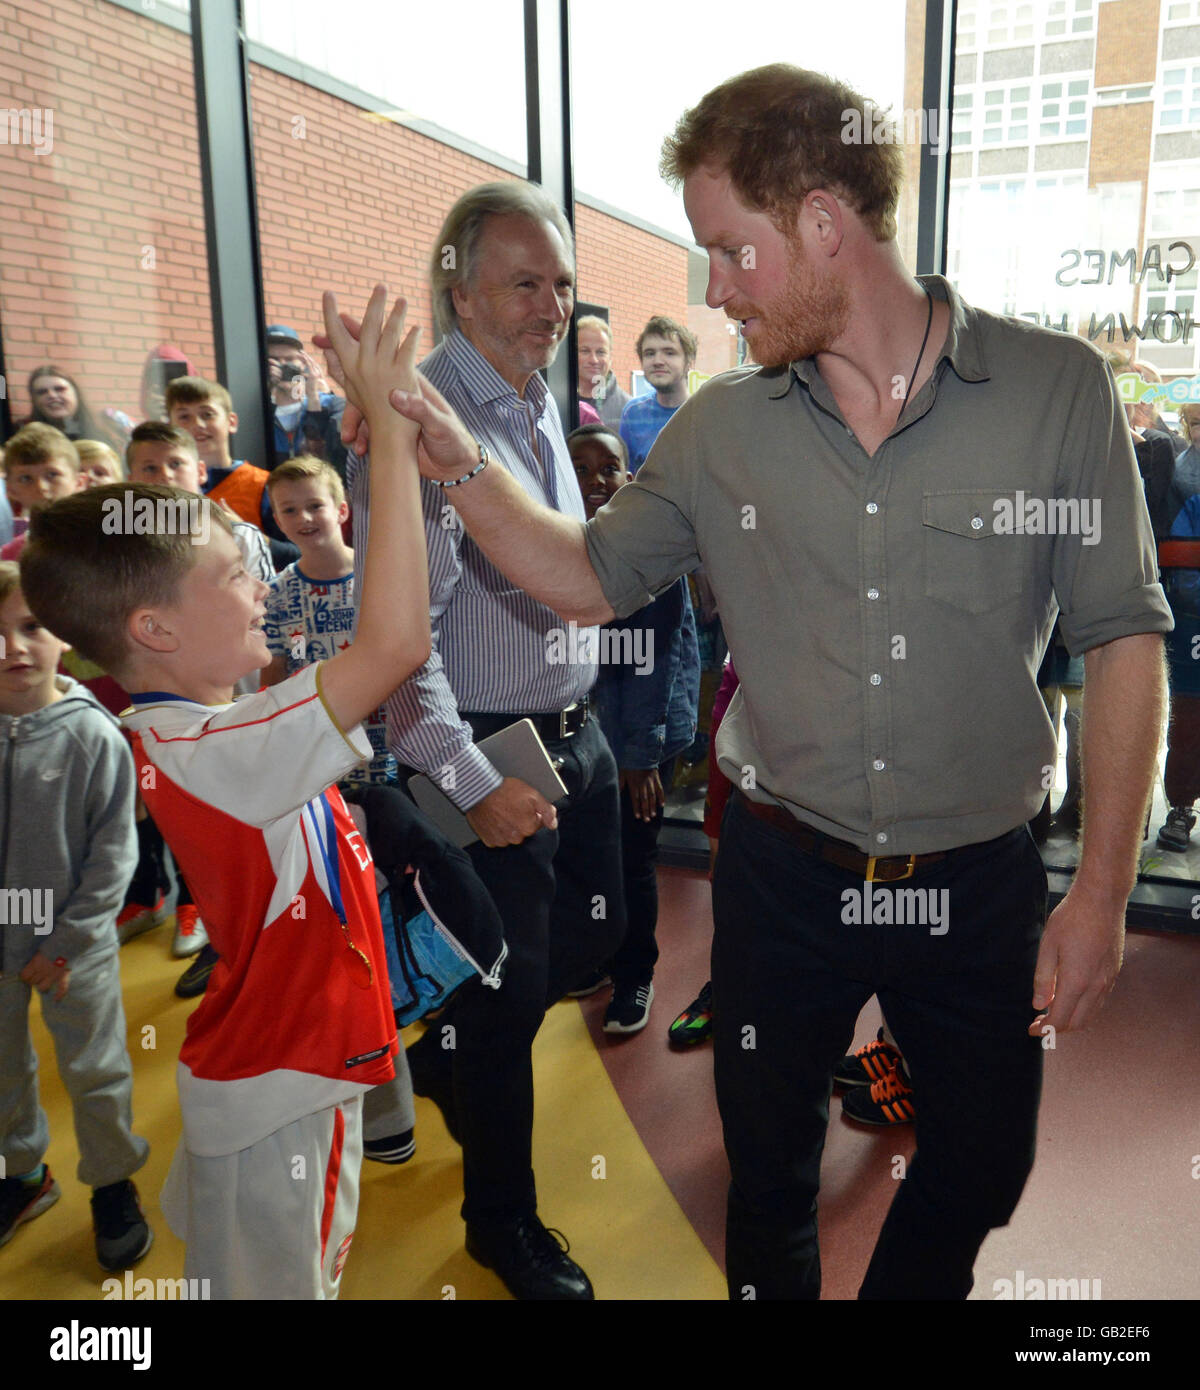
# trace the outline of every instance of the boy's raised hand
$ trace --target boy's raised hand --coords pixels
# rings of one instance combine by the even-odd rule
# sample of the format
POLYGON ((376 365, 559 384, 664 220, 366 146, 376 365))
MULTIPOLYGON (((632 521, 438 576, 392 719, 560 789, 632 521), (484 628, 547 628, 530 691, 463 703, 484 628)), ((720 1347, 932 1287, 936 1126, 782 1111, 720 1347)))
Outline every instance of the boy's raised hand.
MULTIPOLYGON (((371 296, 358 332, 353 336, 347 327, 349 319, 339 313, 335 294, 327 291, 323 296, 323 310, 329 346, 331 370, 343 386, 349 403, 366 418, 388 426, 402 417, 389 405, 389 395, 392 390, 419 391, 415 367, 420 331, 419 325, 404 334, 407 304, 403 296, 397 298, 385 321, 384 314, 388 291, 385 285, 377 284, 371 296)), ((413 436, 418 428, 409 421, 413 436)))
MULTIPOLYGON (((422 475, 432 479, 449 480, 460 476, 474 467, 478 457, 478 446, 453 409, 427 379, 413 370, 413 384, 398 383, 389 398, 395 413, 418 425, 420 429, 419 467, 422 475)), ((368 449, 370 433, 364 410, 353 397, 347 384, 338 341, 334 338, 327 307, 327 335, 314 337, 314 342, 325 354, 331 375, 344 386, 349 403, 342 417, 341 440, 361 457, 368 449)), ((348 343, 357 344, 367 325, 341 313, 337 319, 348 343)))

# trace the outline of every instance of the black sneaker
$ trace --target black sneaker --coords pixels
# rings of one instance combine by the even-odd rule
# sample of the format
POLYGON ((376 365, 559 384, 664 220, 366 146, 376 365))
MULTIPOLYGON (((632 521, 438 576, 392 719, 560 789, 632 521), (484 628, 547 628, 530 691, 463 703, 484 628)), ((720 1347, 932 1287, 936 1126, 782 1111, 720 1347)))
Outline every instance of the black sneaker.
POLYGON ((97 1257, 102 1267, 110 1272, 128 1268, 140 1260, 153 1245, 153 1233, 145 1220, 134 1184, 129 1179, 95 1189, 91 1200, 97 1257))
POLYGON ((678 1015, 669 1027, 668 1034, 669 1043, 675 1047, 689 1047, 703 1043, 711 1037, 713 1029, 712 1012, 712 982, 706 982, 698 997, 678 1015))
POLYGON ((606 1033, 619 1034, 630 1034, 642 1030, 647 1025, 654 994, 652 982, 648 981, 614 983, 613 995, 604 1017, 603 1029, 606 1033))
POLYGON ((398 1165, 408 1162, 415 1153, 414 1129, 409 1129, 401 1134, 387 1138, 363 1141, 363 1158, 379 1162, 398 1165))
POLYGON ((588 997, 598 992, 611 983, 610 973, 603 969, 597 969, 589 974, 574 987, 566 991, 565 997, 574 999, 588 997))
POLYGON ((176 984, 174 991, 177 996, 183 998, 192 998, 204 993, 211 975, 219 956, 211 944, 205 944, 176 984))
POLYGON ((40 1183, 28 1182, 16 1177, 0 1180, 0 1247, 11 1239, 19 1225, 32 1220, 53 1205, 60 1198, 61 1192, 47 1165, 44 1169, 40 1183))
POLYGON ((495 1271, 514 1298, 521 1300, 594 1301, 593 1289, 585 1273, 568 1257, 569 1245, 560 1232, 548 1230, 535 1215, 503 1223, 467 1224, 465 1249, 477 1262, 495 1271))
POLYGON ((879 1080, 872 1083, 869 1088, 859 1087, 847 1090, 842 1099, 843 1115, 864 1124, 886 1126, 911 1123, 915 1120, 914 1092, 909 1084, 905 1067, 901 1064, 892 1068, 879 1080))
POLYGON ((1186 852, 1190 845, 1190 833, 1196 823, 1196 814, 1188 807, 1171 807, 1166 822, 1157 834, 1157 844, 1160 849, 1176 852, 1186 852))
POLYGON ((845 1057, 836 1069, 833 1078, 834 1084, 848 1088, 869 1086, 883 1078, 903 1061, 898 1049, 884 1040, 884 1029, 880 1027, 876 1039, 854 1053, 845 1057))

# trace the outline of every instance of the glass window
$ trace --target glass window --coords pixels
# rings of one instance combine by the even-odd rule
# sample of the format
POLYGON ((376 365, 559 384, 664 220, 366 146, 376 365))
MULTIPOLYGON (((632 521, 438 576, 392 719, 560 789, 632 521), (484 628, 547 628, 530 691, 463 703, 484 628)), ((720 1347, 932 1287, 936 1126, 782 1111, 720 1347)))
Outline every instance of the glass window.
MULTIPOLYGON (((1023 143, 1030 124, 1037 129, 1031 179, 981 179, 977 160, 957 159, 951 179, 947 229, 948 274, 968 302, 1002 313, 1014 313, 1093 341, 1104 351, 1132 353, 1170 379, 1200 373, 1200 330, 1195 323, 1200 267, 1178 274, 1167 269, 1186 264, 1188 252, 1170 248, 1172 241, 1200 249, 1200 158, 1180 158, 1170 130, 1200 129, 1200 59, 1169 57, 1156 84, 1142 82, 1095 91, 1094 55, 1087 70, 1021 84, 1031 89, 1026 103, 1018 88, 979 80, 998 41, 986 45, 968 69, 977 80, 956 82, 956 105, 982 92, 985 112, 983 148, 1023 143), (1134 144, 1123 134, 1121 105, 1156 100, 1157 128, 1169 138, 1134 144), (1085 248, 1101 248, 1105 263, 1098 284, 1082 284, 1096 276, 1082 257, 1085 248), (1062 171, 1037 167, 1040 158, 1074 165, 1062 171)), ((1200 847, 1186 855, 1161 853, 1154 842, 1167 813, 1160 779, 1142 858, 1143 876, 1182 878, 1200 887, 1200 847)), ((1097 7, 1093 0, 1056 0, 1036 8, 1036 24, 1042 41, 1095 32, 1097 7)), ((1044 852, 1048 863, 1070 872, 1079 857, 1075 837, 1052 831, 1044 852)), ((1156 25, 1197 21, 1200 4, 1147 6, 1156 25)), ((1051 803, 1056 806, 1067 792, 1066 760, 1061 757, 1051 803)), ((1158 32, 1154 49, 1162 55, 1165 41, 1158 32)))
POLYGON ((161 417, 166 379, 190 369, 210 379, 216 372, 190 38, 185 5, 161 5, 156 13, 89 0, 44 4, 36 16, 21 4, 0 0, 0 26, 7 52, 20 53, 21 87, 8 87, 9 127, 3 157, 8 195, 0 203, 0 304, 9 402, 14 424, 31 415, 123 451, 131 427, 148 417, 161 417), (34 383, 29 376, 44 365, 58 370, 34 383), (55 376, 63 390, 47 386, 55 376))
MULTIPOLYGON (((290 0, 287 5, 245 0, 245 21, 250 47, 250 105, 266 322, 291 328, 308 352, 321 323, 320 292, 326 286, 338 286, 339 297, 360 308, 378 277, 410 297, 410 321, 423 325, 422 351, 431 351, 437 341, 428 276, 429 259, 445 215, 459 195, 478 183, 524 175, 526 154, 523 30, 521 0, 493 0, 468 6, 472 42, 461 44, 453 83, 439 64, 426 59, 445 43, 445 10, 341 0, 334 24, 324 0, 290 0)), ((318 430, 307 410, 299 426, 292 425, 290 406, 300 395, 303 378, 280 379, 280 369, 263 364, 275 384, 274 438, 280 454, 310 452, 344 467, 345 453, 334 430, 318 430)), ((331 412, 341 409, 337 384, 322 377, 313 384, 331 412)))
POLYGON ((1164 69, 1162 73, 1161 96, 1158 121, 1160 126, 1171 126, 1194 125, 1200 123, 1200 63, 1189 68, 1181 67, 1164 69))
MULTIPOLYGON (((747 349, 723 311, 705 305, 709 259, 697 248, 678 193, 662 182, 657 171, 662 143, 686 108, 730 75, 785 58, 835 75, 898 117, 905 137, 929 136, 928 118, 920 110, 921 51, 906 48, 906 34, 922 33, 923 6, 886 0, 859 0, 851 11, 766 0, 745 0, 713 44, 713 29, 684 15, 669 27, 667 46, 614 20, 613 6, 571 4, 576 210, 580 309, 608 319, 612 339, 611 368, 622 391, 653 390, 642 377, 635 342, 651 315, 664 314, 688 326, 698 339, 697 374, 689 387, 744 360, 747 349), (607 247, 629 247, 626 265, 615 266, 607 247), (871 41, 846 44, 848 12, 856 30, 871 41)), ((726 649, 718 620, 699 623, 702 664, 700 731, 695 747, 682 760, 666 810, 667 818, 697 824, 702 818, 711 709, 726 649)), ((917 145, 905 144, 910 177, 899 208, 900 252, 910 266, 915 258, 917 145)), ((971 112, 985 103, 974 90, 955 97, 954 150, 971 147, 971 112)), ((1003 135, 1005 94, 998 89, 985 105, 998 141, 1003 135)), ((958 16, 965 37, 978 11, 964 2, 958 16)))

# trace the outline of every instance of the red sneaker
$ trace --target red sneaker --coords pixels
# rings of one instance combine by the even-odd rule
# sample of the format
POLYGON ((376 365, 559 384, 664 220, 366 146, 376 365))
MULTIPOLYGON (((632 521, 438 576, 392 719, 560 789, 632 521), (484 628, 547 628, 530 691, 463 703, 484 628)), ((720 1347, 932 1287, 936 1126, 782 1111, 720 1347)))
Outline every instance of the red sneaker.
POLYGON ((127 903, 123 908, 117 918, 117 931, 121 945, 165 922, 169 914, 165 906, 164 896, 160 894, 155 905, 151 907, 133 902, 127 903))
POLYGON ((0 1180, 0 1246, 6 1244, 15 1233, 17 1226, 33 1219, 56 1202, 62 1193, 46 1165, 40 1184, 26 1183, 16 1177, 0 1180))
POLYGON ((208 941, 207 930, 198 915, 198 910, 194 904, 187 904, 176 908, 176 927, 173 948, 173 955, 178 958, 189 957, 199 952, 208 941))

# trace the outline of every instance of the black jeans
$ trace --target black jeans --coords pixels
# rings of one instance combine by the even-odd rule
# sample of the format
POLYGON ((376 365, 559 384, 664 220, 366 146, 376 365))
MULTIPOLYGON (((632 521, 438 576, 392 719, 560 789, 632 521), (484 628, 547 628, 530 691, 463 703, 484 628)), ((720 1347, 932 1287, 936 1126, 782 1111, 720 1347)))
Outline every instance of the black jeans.
POLYGON ((713 1004, 716 1090, 732 1174, 727 1217, 727 1275, 731 1298, 816 1299, 821 1291, 816 1202, 834 1067, 848 1049, 859 1010, 876 993, 913 1078, 918 1149, 891 1205, 858 1297, 864 1299, 963 1299, 971 1289, 973 1261, 988 1230, 1008 1223, 1033 1163, 1043 1044, 1029 1035, 1034 966, 1046 912, 1046 877, 1027 827, 959 852, 899 883, 871 885, 873 891, 927 890, 928 917, 944 914, 945 931, 919 919, 913 898, 905 913, 911 925, 847 925, 849 891, 861 896, 865 885, 857 875, 799 851, 784 833, 752 817, 734 796, 724 818, 714 879, 713 1004))
POLYGON ((467 849, 503 920, 508 950, 501 989, 484 988, 477 979, 462 987, 449 1008, 416 1044, 423 1062, 450 1073, 463 1149, 464 1179, 463 1218, 469 1222, 501 1221, 536 1212, 536 1192, 531 1155, 534 1098, 531 1047, 549 1004, 610 955, 624 933, 617 768, 598 722, 592 720, 573 737, 545 742, 570 796, 558 806, 558 830, 541 829, 519 845, 492 849, 477 841, 467 849))
MULTIPOLYGON (((659 807, 650 821, 638 820, 627 788, 620 793, 622 859, 624 894, 627 923, 625 937, 608 966, 615 984, 637 984, 652 978, 659 954, 656 938, 658 903, 656 868, 658 856, 658 839, 663 821, 663 808, 659 807)), ((670 791, 676 759, 671 758, 659 766, 659 775, 665 791, 670 791)))

